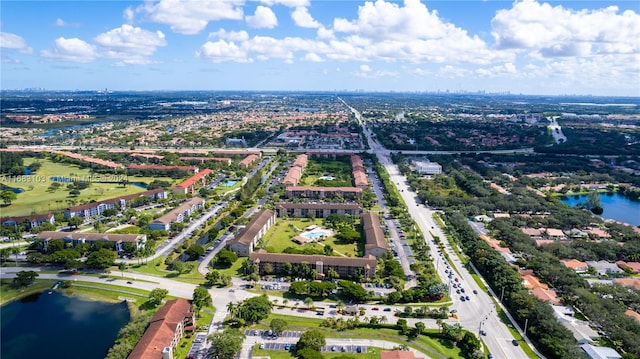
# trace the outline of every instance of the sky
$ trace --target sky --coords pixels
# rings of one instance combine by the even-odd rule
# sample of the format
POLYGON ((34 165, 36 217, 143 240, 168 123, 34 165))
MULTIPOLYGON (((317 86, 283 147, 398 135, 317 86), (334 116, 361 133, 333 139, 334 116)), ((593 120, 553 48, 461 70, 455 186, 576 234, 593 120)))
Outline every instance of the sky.
POLYGON ((164 0, 136 1, 120 0, 98 1, 90 0, 58 1, 1 0, 0 5, 0 89, 42 88, 52 90, 139 90, 374 91, 416 92, 431 91, 509 92, 513 94, 627 96, 640 96, 640 1, 561 1, 545 2, 537 0, 499 1, 486 0, 394 1, 319 0, 164 0))

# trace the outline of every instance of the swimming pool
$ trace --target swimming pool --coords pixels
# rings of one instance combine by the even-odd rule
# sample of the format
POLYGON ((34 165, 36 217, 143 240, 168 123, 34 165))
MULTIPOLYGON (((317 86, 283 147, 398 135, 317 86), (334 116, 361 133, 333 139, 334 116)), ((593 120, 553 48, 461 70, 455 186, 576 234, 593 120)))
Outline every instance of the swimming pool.
POLYGON ((312 238, 314 239, 328 234, 324 231, 315 231, 313 232, 308 232, 303 234, 305 237, 312 238))
POLYGON ((232 187, 238 183, 238 181, 233 180, 229 180, 225 182, 221 185, 224 187, 232 187))

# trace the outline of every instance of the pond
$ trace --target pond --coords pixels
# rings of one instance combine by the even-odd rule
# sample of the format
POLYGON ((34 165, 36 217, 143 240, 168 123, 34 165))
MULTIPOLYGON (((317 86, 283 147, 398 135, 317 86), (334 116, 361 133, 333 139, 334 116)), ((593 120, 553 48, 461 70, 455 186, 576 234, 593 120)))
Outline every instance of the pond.
MULTIPOLYGON (((606 219, 611 219, 627 223, 633 225, 640 225, 640 202, 632 200, 626 197, 616 193, 600 193, 598 196, 601 202, 601 205, 604 210, 602 217, 606 219)), ((579 196, 560 197, 561 201, 566 204, 573 207, 586 201, 589 195, 581 195, 579 196)))
POLYGON ((117 304, 86 300, 76 297, 71 297, 55 292, 51 294, 47 291, 8 303, 0 308, 0 358, 5 359, 41 358, 104 358, 116 339, 118 331, 129 322, 129 311, 126 303, 122 302, 117 304))

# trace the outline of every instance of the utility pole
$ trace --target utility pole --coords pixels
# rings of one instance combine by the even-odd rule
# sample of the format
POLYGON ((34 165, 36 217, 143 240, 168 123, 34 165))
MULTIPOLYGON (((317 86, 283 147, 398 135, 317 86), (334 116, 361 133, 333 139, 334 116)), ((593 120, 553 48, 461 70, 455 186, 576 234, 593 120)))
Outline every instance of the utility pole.
POLYGON ((502 287, 500 299, 501 304, 503 300, 503 298, 505 287, 502 287))
POLYGON ((525 319, 524 334, 525 339, 526 337, 526 335, 528 323, 528 318, 525 319))

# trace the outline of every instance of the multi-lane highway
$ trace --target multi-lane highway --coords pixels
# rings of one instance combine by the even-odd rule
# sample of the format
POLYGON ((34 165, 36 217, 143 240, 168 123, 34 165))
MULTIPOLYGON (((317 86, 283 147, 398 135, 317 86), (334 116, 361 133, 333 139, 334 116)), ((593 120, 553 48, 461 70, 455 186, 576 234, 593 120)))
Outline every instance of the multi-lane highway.
POLYGON ((460 319, 460 323, 464 328, 473 332, 478 335, 482 332, 487 334, 480 336, 494 357, 515 359, 528 358, 522 348, 513 344, 515 338, 509 331, 505 323, 501 321, 496 311, 494 302, 490 296, 480 288, 454 252, 442 230, 433 218, 434 211, 422 204, 416 202, 416 195, 408 185, 406 177, 401 174, 398 168, 391 160, 389 151, 374 140, 370 130, 362 120, 359 112, 341 100, 351 110, 362 127, 372 153, 376 155, 380 163, 384 166, 390 177, 390 181, 394 183, 408 208, 408 212, 420 229, 429 245, 431 256, 435 262, 438 273, 444 282, 450 285, 450 293, 453 300, 452 308, 457 310, 460 319), (444 256, 440 254, 437 246, 433 244, 433 236, 438 236, 441 240, 452 261, 448 262, 444 256), (465 289, 464 293, 455 293, 461 287, 465 289), (450 277, 448 271, 455 273, 450 277), (462 296, 466 297, 464 301, 460 300, 462 296), (458 288, 453 288, 454 283, 458 288), (468 295, 470 300, 465 300, 468 295))

